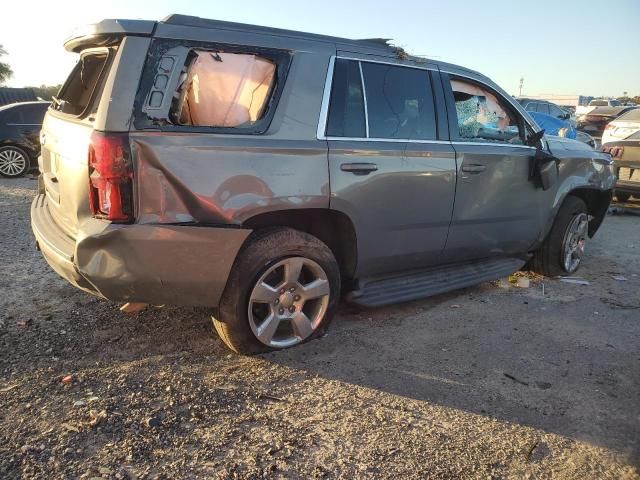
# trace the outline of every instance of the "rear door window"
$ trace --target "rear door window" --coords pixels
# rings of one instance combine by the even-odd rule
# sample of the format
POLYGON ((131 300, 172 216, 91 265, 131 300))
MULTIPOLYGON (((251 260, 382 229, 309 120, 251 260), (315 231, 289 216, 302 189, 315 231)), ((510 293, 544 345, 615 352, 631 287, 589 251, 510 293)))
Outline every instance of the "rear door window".
POLYGON ((361 78, 358 62, 344 59, 336 59, 335 64, 328 115, 328 121, 326 135, 330 137, 346 137, 357 138, 366 137, 365 112, 361 78))
POLYGON ((432 140, 436 138, 436 122, 433 96, 428 71, 426 70, 396 66, 385 64, 361 62, 364 80, 369 130, 369 137, 387 139, 415 139, 432 140))
POLYGON ((13 125, 22 124, 23 120, 22 109, 18 107, 13 107, 3 111, 1 116, 3 123, 13 125))
POLYGON ((30 105, 26 105, 23 109, 22 116, 23 114, 23 123, 31 125, 42 125, 44 116, 49 105, 47 104, 32 104, 30 105))
POLYGON ((95 98, 99 96, 103 83, 102 81, 106 72, 109 61, 109 53, 106 51, 103 52, 86 54, 82 55, 63 86, 54 101, 54 109, 63 113, 78 117, 88 114, 95 98))
POLYGON ((562 116, 566 115, 566 112, 554 105, 550 105, 549 107, 550 109, 550 114, 555 117, 558 118, 562 117, 562 116))
POLYGON ((549 115, 550 114, 549 105, 545 103, 538 103, 537 112, 549 115))

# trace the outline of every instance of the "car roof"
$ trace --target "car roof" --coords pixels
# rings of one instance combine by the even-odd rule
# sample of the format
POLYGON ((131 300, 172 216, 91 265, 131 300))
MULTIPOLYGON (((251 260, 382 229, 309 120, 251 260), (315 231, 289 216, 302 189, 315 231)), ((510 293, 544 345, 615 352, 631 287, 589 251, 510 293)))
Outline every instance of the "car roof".
POLYGON ((48 105, 52 102, 46 101, 30 101, 28 102, 21 102, 13 103, 2 106, 0 106, 0 111, 3 111, 28 105, 48 105))
POLYGON ((350 50, 356 52, 361 49, 365 53, 376 53, 382 56, 394 57, 401 60, 405 60, 419 64, 432 63, 446 70, 458 70, 477 75, 488 79, 485 75, 469 68, 454 64, 419 56, 410 55, 403 48, 393 45, 390 38, 377 38, 353 39, 271 27, 209 19, 193 16, 178 14, 170 14, 158 23, 178 26, 217 29, 222 29, 289 37, 331 43, 335 44, 339 50, 350 50))
POLYGON ((123 35, 144 36, 160 36, 159 31, 161 26, 176 27, 224 30, 271 35, 296 39, 331 43, 335 45, 337 50, 349 51, 359 53, 379 55, 406 61, 420 65, 428 62, 446 70, 454 70, 475 75, 489 80, 484 74, 465 67, 428 58, 410 55, 402 48, 392 44, 391 39, 383 38, 353 39, 257 25, 239 23, 179 14, 172 14, 159 21, 120 19, 105 19, 97 23, 79 27, 65 42, 65 47, 68 51, 79 52, 85 45, 85 39, 98 38, 108 42, 108 39, 123 35))

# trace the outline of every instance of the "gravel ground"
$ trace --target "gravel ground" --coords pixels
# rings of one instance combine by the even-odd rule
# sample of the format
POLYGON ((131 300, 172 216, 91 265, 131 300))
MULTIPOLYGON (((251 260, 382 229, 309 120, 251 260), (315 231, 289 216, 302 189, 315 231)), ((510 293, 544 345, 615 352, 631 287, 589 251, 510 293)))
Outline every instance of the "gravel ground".
POLYGON ((165 308, 125 316, 115 304, 92 297, 71 287, 52 272, 32 244, 28 212, 36 181, 0 179, 0 478, 576 478, 640 479, 640 217, 632 215, 611 215, 588 248, 588 259, 579 274, 591 283, 585 286, 533 277, 530 289, 518 289, 505 282, 493 282, 427 300, 373 310, 355 310, 343 305, 327 337, 294 349, 250 358, 230 355, 212 331, 205 310, 165 308), (623 275, 627 281, 615 280, 612 275, 623 275))

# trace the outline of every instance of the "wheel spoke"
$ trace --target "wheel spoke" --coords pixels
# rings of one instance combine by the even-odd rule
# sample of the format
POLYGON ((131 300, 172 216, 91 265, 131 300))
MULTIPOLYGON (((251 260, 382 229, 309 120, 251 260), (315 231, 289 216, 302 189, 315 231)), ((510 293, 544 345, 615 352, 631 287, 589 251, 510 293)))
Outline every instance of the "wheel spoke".
POLYGON ((251 296, 251 300, 254 302, 263 303, 273 303, 278 296, 277 290, 264 282, 260 282, 254 289, 251 296))
POLYGON ((298 257, 294 258, 287 259, 287 260, 284 266, 284 282, 288 284, 293 284, 298 283, 301 272, 303 265, 303 259, 298 257))
POLYGON ((272 311, 263 322, 258 329, 257 335, 258 339, 264 343, 268 344, 272 341, 280 322, 280 318, 275 314, 272 311))
POLYGON ((327 280, 321 279, 317 279, 312 282, 306 285, 302 286, 303 294, 305 300, 310 300, 329 295, 330 292, 329 283, 327 280))
POLYGON ((313 332, 313 328, 310 320, 302 311, 298 311, 292 318, 292 324, 295 334, 302 340, 308 337, 313 332))

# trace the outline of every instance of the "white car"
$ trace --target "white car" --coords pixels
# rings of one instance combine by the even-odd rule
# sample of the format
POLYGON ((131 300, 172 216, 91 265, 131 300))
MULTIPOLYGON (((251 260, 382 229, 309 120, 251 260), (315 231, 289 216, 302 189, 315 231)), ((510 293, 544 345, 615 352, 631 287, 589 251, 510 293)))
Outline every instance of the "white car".
POLYGON ((633 136, 634 136, 634 139, 640 139, 640 109, 633 109, 620 116, 606 126, 602 136, 602 144, 603 146, 609 143, 623 141, 633 136))
POLYGON ((595 109, 599 107, 618 107, 622 106, 621 102, 617 100, 613 99, 600 99, 598 100, 593 100, 589 102, 588 106, 577 106, 575 113, 576 118, 587 114, 595 109))

